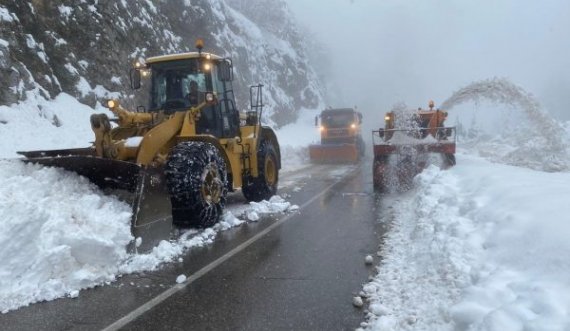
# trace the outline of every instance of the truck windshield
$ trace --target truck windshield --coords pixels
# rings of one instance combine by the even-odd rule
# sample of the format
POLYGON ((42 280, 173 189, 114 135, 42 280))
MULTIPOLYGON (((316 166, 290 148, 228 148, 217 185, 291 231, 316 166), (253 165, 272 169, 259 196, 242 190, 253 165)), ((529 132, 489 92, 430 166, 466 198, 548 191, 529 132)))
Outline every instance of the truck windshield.
POLYGON ((347 127, 354 123, 354 115, 351 113, 330 113, 322 115, 322 125, 333 128, 347 127))
POLYGON ((206 91, 211 82, 208 81, 209 73, 205 73, 198 70, 198 59, 187 59, 151 64, 151 70, 150 99, 149 110, 157 110, 161 109, 168 110, 186 108, 197 105, 201 100, 202 92, 206 91))

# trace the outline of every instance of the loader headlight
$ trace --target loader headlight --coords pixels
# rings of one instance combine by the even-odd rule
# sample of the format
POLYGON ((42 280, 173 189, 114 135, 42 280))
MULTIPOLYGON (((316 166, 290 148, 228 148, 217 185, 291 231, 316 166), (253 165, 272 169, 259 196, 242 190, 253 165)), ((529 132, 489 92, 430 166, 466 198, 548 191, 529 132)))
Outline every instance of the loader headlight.
POLYGON ((324 132, 326 128, 324 126, 320 126, 319 129, 322 133, 323 130, 324 132))
POLYGON ((211 64, 209 62, 205 62, 203 67, 205 71, 209 71, 211 68, 211 64))
POLYGON ((107 101, 107 107, 111 109, 115 108, 116 107, 118 103, 114 100, 113 101, 112 99, 107 101))
POLYGON ((349 126, 353 129, 356 129, 356 125, 357 124, 353 123, 349 126))
POLYGON ((205 98, 206 102, 211 103, 215 102, 215 97, 213 93, 211 92, 209 92, 205 94, 205 98))
POLYGON ((385 121, 389 121, 390 120, 390 116, 386 115, 388 116, 385 116, 385 121))

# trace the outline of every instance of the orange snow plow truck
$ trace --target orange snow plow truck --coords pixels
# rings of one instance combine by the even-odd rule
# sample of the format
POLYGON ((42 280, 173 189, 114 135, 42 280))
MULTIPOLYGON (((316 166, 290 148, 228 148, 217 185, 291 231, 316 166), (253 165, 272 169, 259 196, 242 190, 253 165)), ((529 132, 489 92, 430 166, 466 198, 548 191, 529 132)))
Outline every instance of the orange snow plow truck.
POLYGON ((321 112, 321 114, 315 117, 315 126, 319 128, 321 140, 321 144, 314 144, 309 146, 310 161, 314 163, 345 163, 358 162, 364 154, 364 142, 361 135, 362 114, 356 111, 352 108, 345 108, 333 109, 329 108, 321 112))
POLYGON ((456 146, 456 127, 446 127, 444 123, 449 113, 438 109, 434 109, 434 103, 430 100, 428 111, 420 108, 416 111, 403 110, 387 112, 385 116, 385 127, 373 132, 373 150, 374 154, 373 173, 374 188, 379 191, 385 190, 388 186, 393 184, 405 188, 411 184, 411 179, 430 164, 438 165, 444 168, 448 168, 456 164, 455 156, 456 146))

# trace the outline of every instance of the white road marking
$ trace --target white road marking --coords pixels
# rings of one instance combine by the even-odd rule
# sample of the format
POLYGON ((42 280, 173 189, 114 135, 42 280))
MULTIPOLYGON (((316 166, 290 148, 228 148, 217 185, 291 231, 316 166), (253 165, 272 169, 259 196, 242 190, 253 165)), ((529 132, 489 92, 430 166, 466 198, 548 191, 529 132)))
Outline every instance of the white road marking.
MULTIPOLYGON (((209 272, 249 246, 259 239, 294 216, 296 214, 290 214, 277 221, 249 239, 236 247, 206 266, 189 276, 185 282, 174 286, 165 291, 131 312, 110 325, 103 329, 103 331, 111 331, 118 330, 164 301, 179 291, 180 291, 209 272)), ((341 178, 328 186, 318 194, 300 206, 299 211, 303 209, 312 203, 326 193, 333 187, 341 182, 345 178, 341 178)))

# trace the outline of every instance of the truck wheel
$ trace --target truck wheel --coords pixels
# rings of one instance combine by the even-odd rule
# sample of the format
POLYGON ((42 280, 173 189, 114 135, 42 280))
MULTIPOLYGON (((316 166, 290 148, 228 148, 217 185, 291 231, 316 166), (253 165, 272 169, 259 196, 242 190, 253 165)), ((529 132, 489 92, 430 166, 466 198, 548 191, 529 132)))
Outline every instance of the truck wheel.
POLYGON ((386 158, 379 158, 374 161, 373 166, 373 180, 374 190, 378 192, 382 192, 386 191, 386 182, 385 178, 386 174, 387 162, 386 158))
POLYGON ((175 146, 171 152, 165 168, 167 186, 171 197, 173 224, 195 227, 210 227, 218 221, 225 205, 227 192, 227 176, 226 165, 217 148, 210 143, 189 141, 191 142, 182 142, 175 146))
POLYGON ((364 157, 365 153, 365 144, 363 139, 360 135, 357 139, 357 144, 359 155, 360 158, 364 157))
POLYGON ((447 153, 443 155, 444 160, 444 164, 446 168, 449 168, 456 165, 456 160, 455 155, 450 153, 447 153))
POLYGON ((276 194, 278 183, 279 172, 277 158, 277 154, 274 145, 268 140, 263 140, 260 145, 257 155, 258 161, 258 172, 259 176, 256 178, 249 176, 245 177, 243 181, 242 192, 245 198, 249 201, 256 201, 267 200, 276 194))

